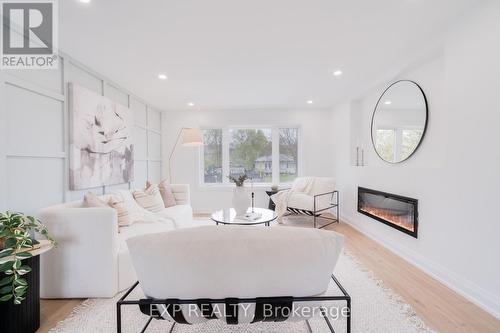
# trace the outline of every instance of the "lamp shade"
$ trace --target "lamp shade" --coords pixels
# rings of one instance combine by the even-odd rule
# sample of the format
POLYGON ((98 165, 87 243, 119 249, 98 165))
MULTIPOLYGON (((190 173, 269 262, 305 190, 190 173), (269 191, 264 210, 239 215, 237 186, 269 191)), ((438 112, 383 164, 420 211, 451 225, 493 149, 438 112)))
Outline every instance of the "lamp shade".
POLYGON ((203 145, 203 141, 201 133, 199 129, 197 128, 185 128, 183 132, 182 145, 185 146, 199 146, 203 145))

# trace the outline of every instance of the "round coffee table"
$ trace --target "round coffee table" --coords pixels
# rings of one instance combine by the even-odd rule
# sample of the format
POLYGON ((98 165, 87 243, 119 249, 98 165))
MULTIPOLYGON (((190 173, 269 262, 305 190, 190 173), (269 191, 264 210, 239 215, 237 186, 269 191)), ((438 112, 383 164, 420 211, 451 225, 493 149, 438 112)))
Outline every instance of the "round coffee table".
MULTIPOLYGON (((227 225, 254 225, 263 224, 270 227, 270 222, 274 221, 279 216, 273 211, 268 209, 262 208, 254 208, 254 211, 263 215, 260 218, 255 220, 247 220, 242 217, 236 216, 236 211, 232 208, 219 210, 215 212, 211 215, 211 219, 216 223, 216 225, 222 224, 227 225)), ((249 208, 247 212, 251 212, 251 208, 249 208)))

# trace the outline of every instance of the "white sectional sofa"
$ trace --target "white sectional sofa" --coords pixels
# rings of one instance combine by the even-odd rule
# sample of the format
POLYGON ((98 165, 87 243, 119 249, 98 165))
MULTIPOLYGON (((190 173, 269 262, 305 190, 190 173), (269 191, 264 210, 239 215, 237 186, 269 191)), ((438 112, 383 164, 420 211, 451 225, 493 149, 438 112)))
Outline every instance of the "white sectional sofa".
MULTIPOLYGON (((39 212, 38 217, 48 228, 58 243, 58 247, 41 256, 41 298, 74 298, 113 297, 118 292, 131 286, 137 279, 130 257, 126 241, 130 237, 167 231, 192 226, 192 209, 190 205, 189 185, 171 185, 177 205, 164 209, 158 213, 153 213, 138 207, 145 218, 129 226, 118 229, 117 214, 115 209, 106 207, 100 208, 84 208, 82 200, 57 205, 45 208, 39 212)), ((116 193, 126 200, 134 200, 130 191, 120 191, 116 193)), ((105 201, 109 200, 109 194, 99 197, 105 201)))

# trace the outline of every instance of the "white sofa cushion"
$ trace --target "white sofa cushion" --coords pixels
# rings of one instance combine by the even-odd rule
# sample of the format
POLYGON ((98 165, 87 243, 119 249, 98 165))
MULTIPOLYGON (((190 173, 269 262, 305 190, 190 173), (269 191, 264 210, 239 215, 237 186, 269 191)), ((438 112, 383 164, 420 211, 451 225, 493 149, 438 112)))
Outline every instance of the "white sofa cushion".
POLYGON ((308 296, 321 294, 326 291, 332 273, 342 249, 343 236, 332 231, 287 227, 270 227, 266 228, 239 226, 204 226, 193 228, 183 229, 157 234, 151 234, 130 238, 126 241, 140 282, 141 288, 148 297, 159 298, 214 298, 237 297, 293 296, 308 296))
POLYGON ((84 208, 82 199, 45 208, 38 212, 37 216, 46 224, 58 243, 58 247, 42 255, 41 274, 41 296, 45 298, 71 298, 112 297, 119 291, 129 287, 137 280, 125 240, 130 237, 150 233, 164 232, 177 227, 192 226, 192 211, 189 206, 189 185, 175 184, 172 188, 177 201, 183 203, 188 207, 179 207, 167 214, 162 215, 150 212, 144 209, 137 204, 129 190, 120 190, 111 195, 98 196, 102 201, 107 202, 113 197, 118 197, 128 204, 135 217, 133 225, 121 228, 121 233, 118 233, 117 212, 110 207, 96 208, 84 208))
POLYGON ((137 277, 135 273, 126 242, 128 238, 154 233, 159 233, 173 230, 176 228, 174 222, 167 219, 157 218, 157 221, 137 221, 132 225, 128 227, 124 227, 120 229, 120 233, 118 236, 118 243, 119 247, 118 252, 118 286, 119 290, 123 290, 127 288, 137 280, 137 277))
POLYGON ((174 221, 177 228, 186 227, 192 226, 192 219, 193 213, 191 205, 176 205, 164 209, 157 213, 156 214, 157 217, 165 218, 174 221), (182 223, 178 222, 182 221, 182 223))

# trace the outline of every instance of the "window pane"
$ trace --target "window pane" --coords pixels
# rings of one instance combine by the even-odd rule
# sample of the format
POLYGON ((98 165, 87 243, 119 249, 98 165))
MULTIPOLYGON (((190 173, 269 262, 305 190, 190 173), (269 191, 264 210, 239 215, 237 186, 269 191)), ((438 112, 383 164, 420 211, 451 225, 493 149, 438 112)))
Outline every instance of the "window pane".
POLYGON ((280 183, 285 183, 292 182, 298 175, 298 128, 283 128, 279 130, 279 134, 280 170, 280 183))
POLYGON ((390 161, 394 161, 395 149, 395 131, 391 129, 387 130, 388 129, 377 129, 376 134, 376 149, 379 155, 385 160, 390 161))
POLYGON ((423 130, 414 130, 406 129, 402 131, 401 159, 405 159, 409 157, 409 155, 413 153, 420 141, 423 134, 423 130))
POLYGON ((203 131, 204 151, 204 183, 222 183, 222 129, 207 129, 203 131))
POLYGON ((230 176, 238 176, 245 173, 249 179, 253 179, 254 182, 263 182, 270 183, 272 180, 272 129, 229 129, 229 144, 230 176))

